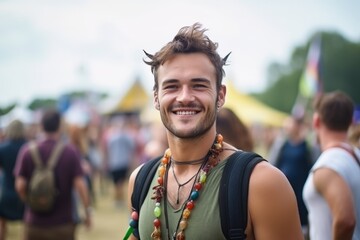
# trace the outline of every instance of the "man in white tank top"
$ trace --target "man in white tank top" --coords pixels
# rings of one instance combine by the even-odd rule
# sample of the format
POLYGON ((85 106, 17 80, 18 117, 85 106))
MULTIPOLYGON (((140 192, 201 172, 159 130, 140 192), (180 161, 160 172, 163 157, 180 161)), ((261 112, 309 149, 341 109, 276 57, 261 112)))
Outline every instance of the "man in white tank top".
POLYGON ((304 186, 303 195, 304 200, 309 212, 310 239, 315 240, 345 239, 360 240, 360 150, 350 145, 347 140, 347 132, 352 122, 354 106, 350 98, 342 92, 336 91, 331 93, 325 94, 316 101, 314 107, 313 126, 318 138, 322 152, 312 169, 304 186))

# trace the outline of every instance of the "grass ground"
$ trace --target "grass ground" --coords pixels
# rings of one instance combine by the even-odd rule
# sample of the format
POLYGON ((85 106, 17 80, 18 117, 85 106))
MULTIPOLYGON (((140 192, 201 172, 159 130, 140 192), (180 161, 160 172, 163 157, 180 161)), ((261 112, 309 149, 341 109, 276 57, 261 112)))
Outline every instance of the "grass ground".
MULTIPOLYGON (((111 182, 106 182, 105 187, 101 192, 98 186, 95 191, 96 197, 96 205, 94 209, 93 216, 93 225, 92 229, 88 230, 82 225, 79 226, 77 230, 77 240, 100 240, 104 239, 109 240, 117 240, 121 239, 124 235, 128 225, 128 211, 125 203, 120 207, 116 207, 113 200, 112 187, 111 182)), ((23 227, 21 222, 8 223, 8 240, 22 240, 22 235, 23 227)))

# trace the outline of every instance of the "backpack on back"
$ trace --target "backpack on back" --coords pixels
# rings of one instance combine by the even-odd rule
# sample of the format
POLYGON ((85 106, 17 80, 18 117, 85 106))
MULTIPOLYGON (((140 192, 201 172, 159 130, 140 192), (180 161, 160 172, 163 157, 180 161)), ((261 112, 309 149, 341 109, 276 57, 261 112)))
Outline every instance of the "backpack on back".
MULTIPOLYGON (((237 151, 227 160, 222 176, 219 189, 219 206, 222 231, 226 239, 246 239, 245 231, 247 223, 249 181, 251 173, 256 164, 262 161, 267 161, 259 155, 253 152, 237 151)), ((159 157, 144 164, 137 174, 134 184, 133 192, 131 198, 131 202, 133 209, 139 213, 141 206, 144 201, 155 173, 159 165, 161 157, 159 157)), ((133 229, 133 234, 139 239, 138 228, 133 229)))
POLYGON ((31 142, 29 146, 30 151, 32 159, 35 165, 35 168, 33 172, 28 186, 27 199, 27 203, 32 210, 36 212, 48 212, 52 210, 58 192, 56 188, 55 179, 54 168, 61 153, 63 149, 64 145, 59 141, 54 147, 48 160, 45 165, 42 160, 39 153, 38 148, 35 142, 31 142))

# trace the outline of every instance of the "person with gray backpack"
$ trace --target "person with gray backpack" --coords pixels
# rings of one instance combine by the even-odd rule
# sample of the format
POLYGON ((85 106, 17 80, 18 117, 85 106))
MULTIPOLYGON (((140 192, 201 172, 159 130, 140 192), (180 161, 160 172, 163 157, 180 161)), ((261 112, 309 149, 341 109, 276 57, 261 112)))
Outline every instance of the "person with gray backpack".
POLYGON ((45 110, 41 120, 41 125, 45 136, 40 140, 30 142, 22 147, 18 155, 14 172, 16 179, 15 183, 18 194, 25 203, 26 208, 24 218, 24 239, 31 240, 49 239, 53 240, 60 239, 75 239, 75 235, 76 223, 73 217, 74 206, 73 195, 74 188, 78 193, 85 210, 85 218, 84 222, 88 228, 91 224, 91 216, 88 193, 81 164, 79 151, 72 145, 65 144, 60 137, 61 115, 57 110, 45 110))

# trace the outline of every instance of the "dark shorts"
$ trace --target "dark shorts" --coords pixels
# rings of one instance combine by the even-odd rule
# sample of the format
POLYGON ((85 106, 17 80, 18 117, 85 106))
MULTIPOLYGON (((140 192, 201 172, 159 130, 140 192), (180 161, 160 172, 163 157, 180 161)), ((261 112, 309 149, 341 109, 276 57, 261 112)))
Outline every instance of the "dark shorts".
POLYGON ((120 169, 114 170, 110 172, 111 174, 112 179, 115 184, 121 181, 123 181, 127 178, 128 168, 124 168, 120 169))
POLYGON ((19 198, 17 193, 12 191, 4 191, 1 193, 0 200, 0 217, 5 219, 14 221, 15 220, 22 220, 23 218, 24 208, 24 204, 19 198))
POLYGON ((75 231, 76 225, 72 223, 68 223, 70 224, 59 225, 54 227, 37 227, 25 224, 25 231, 24 240, 74 240, 75 238, 75 231))

